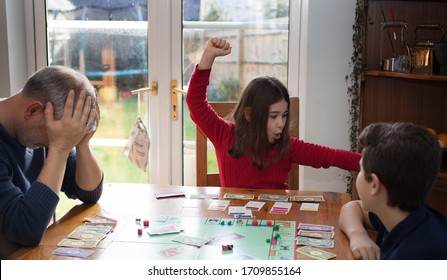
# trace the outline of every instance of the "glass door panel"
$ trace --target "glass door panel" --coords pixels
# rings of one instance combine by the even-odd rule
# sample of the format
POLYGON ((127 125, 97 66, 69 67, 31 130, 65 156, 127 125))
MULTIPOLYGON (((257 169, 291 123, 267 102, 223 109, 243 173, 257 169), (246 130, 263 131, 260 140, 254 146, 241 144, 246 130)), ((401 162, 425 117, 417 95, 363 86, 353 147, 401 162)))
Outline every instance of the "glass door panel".
POLYGON ((147 0, 84 1, 80 0, 62 1, 48 0, 47 13, 48 51, 48 59, 49 65, 64 65, 77 69, 86 75, 97 89, 101 108, 101 122, 92 142, 95 153, 105 171, 105 182, 148 182, 148 174, 141 171, 122 155, 122 151, 126 143, 133 125, 139 113, 143 117, 147 115, 147 94, 141 94, 139 105, 137 95, 132 95, 130 90, 146 87, 148 83, 147 26, 147 0))
MULTIPOLYGON (((146 126, 149 112, 148 99, 149 93, 131 94, 132 90, 148 86, 148 41, 147 0, 120 0, 98 1, 70 0, 71 1, 47 0, 46 9, 48 65, 65 65, 78 70, 86 75, 97 90, 101 109, 101 118, 100 125, 91 142, 94 151, 104 171, 104 182, 111 183, 115 182, 144 183, 149 183, 149 167, 144 172, 136 166, 122 153, 137 117, 141 117, 146 126)), ((61 200, 59 212, 64 212, 64 209, 75 203, 70 200, 64 202, 65 196, 61 196, 61 200)))
MULTIPOLYGON (((238 101, 243 89, 255 76, 268 75, 279 78, 286 86, 288 82, 289 36, 289 0, 265 0, 261 1, 245 0, 183 0, 183 86, 187 85, 195 66, 199 62, 201 54, 206 43, 211 37, 218 37, 228 39, 232 45, 232 54, 215 60, 208 90, 208 100, 213 101, 238 101)), ((186 106, 184 104, 184 143, 184 185, 196 185, 195 154, 195 125, 191 120, 186 106)), ((208 161, 208 170, 217 172, 217 166, 214 149, 209 142, 208 161)))

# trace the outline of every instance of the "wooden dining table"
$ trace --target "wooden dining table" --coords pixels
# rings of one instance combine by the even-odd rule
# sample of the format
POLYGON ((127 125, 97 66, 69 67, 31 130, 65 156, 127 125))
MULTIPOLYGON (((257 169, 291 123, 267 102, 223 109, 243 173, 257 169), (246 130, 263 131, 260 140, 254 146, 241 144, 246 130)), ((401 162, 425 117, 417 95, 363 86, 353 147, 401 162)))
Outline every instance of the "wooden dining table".
MULTIPOLYGON (((86 259, 138 259, 142 260, 154 258, 144 242, 127 242, 117 238, 131 223, 135 223, 136 217, 147 217, 157 215, 184 217, 196 217, 229 218, 228 208, 224 211, 208 210, 210 205, 216 198, 223 201, 225 194, 253 194, 254 200, 258 200, 259 194, 272 194, 292 196, 311 196, 320 195, 324 196, 324 202, 319 203, 318 211, 306 211, 300 210, 302 202, 292 202, 292 207, 287 214, 273 214, 269 212, 275 201, 263 201, 267 203, 257 212, 252 212, 260 220, 272 220, 295 221, 296 225, 303 223, 334 226, 334 248, 327 248, 321 249, 336 255, 333 259, 346 260, 353 259, 348 239, 338 226, 338 220, 341 207, 351 199, 350 195, 346 193, 291 190, 232 188, 184 186, 113 183, 105 185, 102 196, 98 203, 90 204, 81 203, 75 206, 48 228, 39 245, 35 247, 23 247, 11 255, 9 259, 28 260, 79 259, 75 257, 56 255, 52 252, 58 248, 58 243, 78 227, 85 223, 85 218, 100 215, 112 218, 118 221, 114 230, 94 248, 92 254, 86 259), (195 207, 185 207, 185 203, 195 194, 208 195, 214 195, 214 199, 207 198, 199 200, 195 207), (154 193, 183 192, 184 196, 161 198, 156 198, 154 193)), ((244 206, 248 200, 240 199, 230 199, 230 206, 244 206)), ((305 255, 297 253, 294 259, 313 259, 305 255)), ((132 234, 137 234, 135 230, 132 234)))

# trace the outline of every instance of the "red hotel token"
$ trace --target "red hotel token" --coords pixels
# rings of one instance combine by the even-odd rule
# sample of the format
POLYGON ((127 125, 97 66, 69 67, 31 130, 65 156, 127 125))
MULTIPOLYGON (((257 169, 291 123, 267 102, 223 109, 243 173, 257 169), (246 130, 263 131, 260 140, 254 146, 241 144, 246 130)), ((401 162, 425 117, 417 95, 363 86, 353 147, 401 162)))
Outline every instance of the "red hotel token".
POLYGON ((143 232, 144 231, 140 228, 138 228, 138 235, 141 236, 143 232))

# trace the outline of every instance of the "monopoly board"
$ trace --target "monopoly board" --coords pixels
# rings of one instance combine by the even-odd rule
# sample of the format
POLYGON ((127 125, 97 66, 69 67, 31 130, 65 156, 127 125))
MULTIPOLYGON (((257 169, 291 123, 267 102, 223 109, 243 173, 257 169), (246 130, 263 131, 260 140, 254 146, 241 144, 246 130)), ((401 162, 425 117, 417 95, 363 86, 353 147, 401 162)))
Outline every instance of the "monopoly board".
POLYGON ((132 258, 139 259, 139 252, 145 251, 140 256, 141 258, 159 260, 214 260, 223 259, 236 260, 241 259, 280 260, 295 260, 295 253, 296 221, 268 220, 255 220, 253 225, 253 219, 213 218, 161 216, 151 218, 142 218, 128 219, 125 225, 118 233, 105 252, 100 258, 104 259, 115 258, 119 254, 123 259, 132 258), (200 238, 210 240, 206 244, 199 246, 193 246, 172 240, 180 235, 200 238), (164 225, 176 225, 183 230, 179 232, 164 234, 149 234, 151 228, 158 228, 164 225), (120 243, 124 242, 129 250, 123 252, 120 243))

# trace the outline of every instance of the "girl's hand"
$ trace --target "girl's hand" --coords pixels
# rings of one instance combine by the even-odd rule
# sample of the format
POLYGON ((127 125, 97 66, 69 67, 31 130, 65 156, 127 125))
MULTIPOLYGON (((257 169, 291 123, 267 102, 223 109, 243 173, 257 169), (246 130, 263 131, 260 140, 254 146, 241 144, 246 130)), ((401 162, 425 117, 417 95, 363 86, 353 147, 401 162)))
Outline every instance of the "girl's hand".
POLYGON ((223 39, 217 38, 213 38, 208 41, 204 51, 200 62, 198 66, 199 69, 210 69, 213 63, 215 58, 219 56, 223 56, 227 55, 231 53, 231 47, 230 43, 223 39))

